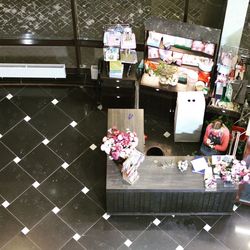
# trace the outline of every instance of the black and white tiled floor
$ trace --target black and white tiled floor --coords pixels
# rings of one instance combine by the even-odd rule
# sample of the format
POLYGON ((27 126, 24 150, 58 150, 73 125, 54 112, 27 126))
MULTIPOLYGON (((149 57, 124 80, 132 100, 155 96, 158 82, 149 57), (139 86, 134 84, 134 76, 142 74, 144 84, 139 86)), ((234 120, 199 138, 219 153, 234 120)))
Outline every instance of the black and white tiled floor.
MULTIPOLYGON (((233 214, 228 216, 109 216, 105 210, 105 154, 99 150, 101 139, 106 132, 107 115, 105 111, 98 110, 94 100, 81 88, 53 88, 37 87, 9 88, 0 88, 0 243, 0 249, 9 250, 34 250, 38 249, 51 250, 61 249, 65 250, 84 249, 120 249, 145 249, 154 250, 159 249, 222 250, 226 249, 239 250, 245 250, 250 249, 250 207, 241 205, 235 206, 233 214)), ((182 155, 191 154, 198 149, 196 144, 174 144, 172 137, 166 138, 162 136, 167 130, 171 134, 173 130, 170 122, 145 114, 145 132, 147 136, 147 147, 157 144, 169 155, 182 155)))

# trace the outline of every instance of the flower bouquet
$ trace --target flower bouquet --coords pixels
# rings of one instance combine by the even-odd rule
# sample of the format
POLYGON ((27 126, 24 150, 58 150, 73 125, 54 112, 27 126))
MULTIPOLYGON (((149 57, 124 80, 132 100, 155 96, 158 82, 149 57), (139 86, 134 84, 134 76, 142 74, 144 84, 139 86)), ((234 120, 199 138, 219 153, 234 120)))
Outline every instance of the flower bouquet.
POLYGON ((246 162, 242 160, 243 161, 240 161, 236 159, 234 159, 231 163, 221 162, 215 165, 215 169, 217 173, 218 172, 221 178, 224 182, 226 184, 230 183, 235 184, 237 184, 250 183, 250 169, 247 169, 246 162))
POLYGON ((238 184, 249 183, 250 183, 250 169, 247 169, 246 162, 244 160, 240 161, 238 160, 234 160, 233 163, 231 171, 231 177, 233 181, 234 182, 238 184))
POLYGON ((102 139, 103 143, 101 146, 101 150, 107 154, 111 160, 115 161, 119 165, 122 176, 124 180, 131 184, 138 180, 139 175, 137 170, 140 164, 144 159, 144 155, 140 152, 135 149, 138 144, 138 138, 135 132, 131 132, 128 128, 126 132, 118 130, 118 129, 113 127, 109 129, 107 135, 102 139))
POLYGON ((101 146, 101 150, 105 152, 109 157, 111 160, 115 160, 116 161, 122 159, 124 160, 128 158, 138 144, 138 138, 135 132, 131 132, 128 128, 125 132, 118 130, 118 129, 114 127, 109 129, 107 134, 102 140, 103 144, 101 146))

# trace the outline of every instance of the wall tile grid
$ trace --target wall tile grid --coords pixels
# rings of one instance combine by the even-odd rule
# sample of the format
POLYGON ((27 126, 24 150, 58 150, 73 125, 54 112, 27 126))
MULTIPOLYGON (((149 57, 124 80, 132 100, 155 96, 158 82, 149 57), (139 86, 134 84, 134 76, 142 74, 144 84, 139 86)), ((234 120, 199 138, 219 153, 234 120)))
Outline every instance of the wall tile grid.
POLYGON ((243 28, 243 33, 241 41, 240 47, 243 48, 250 50, 250 3, 248 7, 247 16, 245 21, 244 30, 243 28))
POLYGON ((48 39, 72 39, 73 35, 72 26, 72 18, 70 0, 35 0, 31 1, 19 0, 2 0, 0 4, 0 22, 1 30, 0 32, 1 38, 18 38, 22 37, 27 33, 35 38, 48 39))
MULTIPOLYGON (((116 23, 128 23, 132 26, 137 38, 137 42, 144 43, 144 22, 151 16, 156 16, 168 19, 183 20, 184 10, 184 0, 129 0, 125 1, 121 0, 105 0, 101 1, 97 0, 76 0, 79 25, 79 29, 80 39, 95 40, 102 40, 104 25, 116 23)), ((0 33, 1 38, 21 38, 28 34, 35 38, 44 39, 73 39, 71 7, 70 0, 36 0, 29 2, 22 0, 2 0, 0 4, 0 24, 1 28, 0 33)), ((0 62, 16 62, 17 60, 25 62, 56 63, 66 63, 67 67, 75 67, 75 61, 74 50, 69 48, 50 47, 48 50, 46 47, 33 47, 37 49, 22 49, 22 57, 19 56, 18 47, 6 47, 5 53, 1 53, 0 62), (33 52, 39 50, 38 56, 33 52), (51 55, 45 52, 49 51, 51 55)), ((205 8, 206 0, 191 0, 189 4, 188 22, 202 25, 205 8)), ((248 8, 248 12, 241 43, 241 47, 249 49, 250 39, 250 27, 249 18, 250 8, 248 8)), ((87 53, 87 50, 83 47, 82 52, 83 63, 88 65, 95 63, 100 54, 98 50, 93 53, 87 53), (95 57, 88 61, 86 57, 95 57)), ((0 47, 0 51, 3 52, 3 47, 0 47)))
POLYGON ((84 39, 97 40, 102 40, 103 32, 104 25, 118 23, 127 23, 131 25, 133 29, 136 34, 137 42, 144 42, 144 21, 148 19, 150 16, 154 15, 166 18, 172 19, 183 20, 184 1, 180 0, 171 0, 173 1, 165 0, 140 0, 136 1, 132 0, 123 1, 123 0, 112 1, 108 0, 100 1, 96 0, 92 1, 84 0, 78 0, 78 7, 77 5, 78 12, 79 28, 80 38, 84 39))

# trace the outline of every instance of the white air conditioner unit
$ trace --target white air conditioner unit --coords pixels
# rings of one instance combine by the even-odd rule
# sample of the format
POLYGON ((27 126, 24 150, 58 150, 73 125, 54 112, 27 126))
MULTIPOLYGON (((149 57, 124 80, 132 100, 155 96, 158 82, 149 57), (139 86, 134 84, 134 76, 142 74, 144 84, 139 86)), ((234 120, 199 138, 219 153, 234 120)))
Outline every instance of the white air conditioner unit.
POLYGON ((66 78, 66 74, 65 65, 63 64, 24 64, 0 63, 0 77, 5 78, 66 78))

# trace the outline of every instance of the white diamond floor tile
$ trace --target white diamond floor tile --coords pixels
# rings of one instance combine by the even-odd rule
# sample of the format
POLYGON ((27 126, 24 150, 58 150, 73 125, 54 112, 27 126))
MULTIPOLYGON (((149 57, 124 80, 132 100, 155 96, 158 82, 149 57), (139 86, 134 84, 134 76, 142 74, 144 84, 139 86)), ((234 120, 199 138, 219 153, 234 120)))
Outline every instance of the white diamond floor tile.
POLYGON ((89 191, 90 190, 86 187, 84 187, 81 191, 85 194, 87 194, 89 191))
POLYGON ((130 247, 132 243, 128 238, 124 243, 127 247, 130 247))
POLYGON ((13 160, 15 163, 18 163, 22 160, 18 157, 17 157, 13 160))
POLYGON ((153 221, 154 225, 158 226, 161 222, 160 220, 156 218, 156 219, 153 221))
POLYGON ((57 101, 59 100, 55 99, 50 102, 53 102, 51 103, 55 105, 59 102, 57 101))
POLYGON ((61 210, 57 207, 54 207, 52 211, 55 215, 56 214, 61 210))
POLYGON ((7 208, 10 204, 8 201, 4 201, 2 204, 3 207, 7 208))
POLYGON ((20 231, 25 235, 27 235, 30 230, 26 227, 25 227, 20 231))

